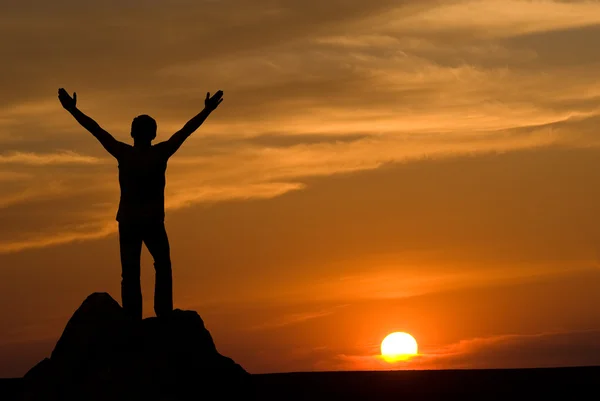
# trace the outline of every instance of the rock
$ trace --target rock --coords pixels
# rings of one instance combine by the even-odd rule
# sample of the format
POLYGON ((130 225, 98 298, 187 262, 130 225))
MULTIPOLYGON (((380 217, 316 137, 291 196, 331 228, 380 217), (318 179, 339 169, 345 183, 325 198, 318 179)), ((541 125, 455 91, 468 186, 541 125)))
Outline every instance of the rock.
POLYGON ((106 293, 94 293, 89 296, 71 318, 51 355, 30 370, 24 377, 24 400, 32 401, 45 400, 141 400, 234 399, 254 399, 250 375, 232 360, 218 353, 212 338, 200 316, 194 311, 175 310, 169 316, 148 318, 140 321, 130 320, 117 302, 106 293))

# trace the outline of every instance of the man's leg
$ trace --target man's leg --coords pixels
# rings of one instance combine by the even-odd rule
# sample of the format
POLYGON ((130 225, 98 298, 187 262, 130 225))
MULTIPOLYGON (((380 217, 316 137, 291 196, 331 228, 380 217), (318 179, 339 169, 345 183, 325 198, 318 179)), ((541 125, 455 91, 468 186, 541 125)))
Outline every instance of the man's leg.
POLYGON ((156 272, 155 281, 154 308, 157 316, 167 314, 173 310, 172 279, 172 274, 169 242, 163 221, 156 221, 148 224, 144 234, 144 241, 148 249, 154 260, 155 274, 156 272))
POLYGON ((135 319, 142 319, 142 296, 140 278, 140 266, 142 239, 140 228, 134 224, 119 223, 119 232, 120 252, 122 268, 122 279, 121 286, 122 304, 123 308, 128 315, 135 319))

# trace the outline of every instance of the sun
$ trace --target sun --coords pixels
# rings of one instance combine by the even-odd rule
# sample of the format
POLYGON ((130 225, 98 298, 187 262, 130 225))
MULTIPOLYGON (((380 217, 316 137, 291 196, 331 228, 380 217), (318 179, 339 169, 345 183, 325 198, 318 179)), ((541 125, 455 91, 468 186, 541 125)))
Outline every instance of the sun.
POLYGON ((418 354, 418 346, 414 337, 407 333, 403 332, 394 332, 385 337, 381 344, 381 356, 388 362, 405 361, 418 354))

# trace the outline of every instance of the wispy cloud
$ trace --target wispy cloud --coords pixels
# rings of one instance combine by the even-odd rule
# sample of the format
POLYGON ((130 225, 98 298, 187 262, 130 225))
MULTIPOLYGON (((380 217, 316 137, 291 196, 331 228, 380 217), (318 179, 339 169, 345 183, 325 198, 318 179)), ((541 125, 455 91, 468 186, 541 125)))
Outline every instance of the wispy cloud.
POLYGON ((0 182, 11 182, 25 180, 31 177, 31 175, 27 173, 8 171, 0 171, 0 182))
POLYGON ((489 37, 510 36, 526 33, 582 27, 600 23, 600 4, 595 1, 580 0, 570 1, 548 0, 464 0, 443 3, 435 7, 431 7, 409 17, 397 19, 393 15, 381 22, 386 26, 401 31, 415 31, 424 33, 447 32, 459 34, 469 30, 476 31, 478 35, 489 37))
POLYGON ((62 230, 48 234, 43 235, 32 235, 27 239, 8 240, 0 242, 0 253, 8 253, 17 252, 30 249, 35 249, 65 244, 74 242, 98 239, 114 234, 117 230, 117 226, 113 222, 102 225, 92 224, 92 227, 75 231, 69 230, 62 230))
MULTIPOLYGON (((543 129, 540 133, 525 134, 508 139, 502 138, 498 142, 482 140, 482 136, 467 137, 450 142, 440 136, 431 137, 428 141, 410 136, 388 136, 358 139, 350 142, 305 144, 275 148, 247 145, 231 152, 208 157, 204 156, 173 158, 168 180, 166 199, 166 210, 176 210, 196 204, 241 199, 266 199, 306 188, 302 180, 308 177, 323 176, 377 168, 386 163, 421 159, 425 153, 430 157, 445 157, 472 153, 474 148, 478 151, 506 150, 538 146, 542 143, 551 144, 557 142, 557 136, 543 129)), ((37 199, 68 199, 81 191, 88 192, 90 199, 105 201, 111 196, 114 200, 114 211, 118 207, 113 193, 118 190, 115 174, 107 176, 109 169, 115 169, 113 160, 80 155, 73 152, 46 155, 17 153, 6 156, 0 162, 7 165, 22 166, 98 165, 103 166, 101 172, 80 170, 60 171, 60 181, 53 181, 51 171, 36 171, 29 169, 30 178, 10 191, 8 187, 0 200, 2 208, 37 199), (114 185, 108 185, 107 180, 111 180, 114 185)), ((44 239, 4 243, 0 248, 0 252, 21 250, 33 247, 49 246, 77 240, 77 234, 63 234, 69 230, 68 226, 58 226, 44 239)), ((85 214, 90 220, 82 223, 100 227, 98 232, 81 235, 80 240, 100 238, 108 234, 104 228, 115 216, 104 211, 96 216, 85 214)), ((88 201, 73 207, 84 209, 88 201)), ((68 224, 78 224, 76 220, 68 224)))
MULTIPOLYGON (((167 209, 174 210, 201 203, 240 199, 266 199, 306 188, 305 178, 373 170, 390 163, 562 145, 596 146, 593 135, 581 135, 582 119, 592 121, 599 113, 600 86, 593 71, 540 60, 538 47, 520 45, 504 40, 528 33, 575 29, 600 22, 600 10, 597 2, 523 1, 376 1, 368 3, 357 1, 267 3, 251 7, 242 1, 201 3, 169 10, 165 23, 163 6, 157 4, 134 16, 125 6, 118 16, 106 5, 95 5, 93 21, 67 0, 58 4, 51 21, 43 4, 31 17, 24 9, 14 8, 4 37, 17 37, 6 48, 20 66, 33 65, 30 57, 43 61, 47 77, 26 68, 0 72, 7 91, 13 89, 16 94, 0 106, 0 141, 12 150, 0 154, 0 180, 12 183, 0 191, 0 205, 5 209, 44 198, 39 190, 51 175, 61 182, 52 189, 52 199, 62 196, 67 202, 75 187, 87 187, 94 202, 115 204, 118 190, 113 159, 98 156, 101 149, 92 137, 80 136, 82 129, 61 109, 55 94, 59 85, 78 92, 80 106, 119 139, 128 139, 131 116, 148 112, 158 117, 161 139, 177 129, 203 106, 204 92, 224 86, 227 101, 170 162, 167 190, 167 209), (95 27, 113 27, 107 35, 93 39, 82 54, 79 40, 60 22, 68 18, 95 27), (203 39, 212 27, 230 24, 235 28, 206 43, 203 39), (28 37, 32 22, 47 27, 43 43, 28 37), (116 74, 99 60, 115 60, 130 74, 116 74), (191 58, 186 50, 200 42, 206 44, 202 53, 191 58), (158 35, 154 27, 168 22, 170 35, 158 35), (77 71, 66 72, 63 66, 77 62, 77 71), (153 52, 144 51, 146 41, 153 41, 153 52), (18 186, 14 174, 28 174, 18 186), (158 61, 153 55, 156 51, 164 55, 158 61), (32 90, 15 90, 29 84, 32 90)), ((73 212, 68 218, 93 220, 66 220, 47 234, 68 242, 68 225, 90 223, 102 228, 113 215, 102 212, 95 217, 73 212)), ((584 56, 586 47, 574 48, 584 56)), ((30 242, 53 244, 51 240, 30 242)))
POLYGON ((13 152, 5 154, 0 154, 0 165, 5 164, 18 164, 39 166, 46 165, 79 164, 99 164, 105 162, 105 160, 87 155, 82 155, 72 151, 64 151, 57 153, 50 153, 44 154, 29 152, 13 152))
POLYGON ((201 186, 194 188, 189 188, 187 185, 168 199, 165 204, 166 210, 174 210, 200 203, 209 203, 221 201, 252 199, 266 199, 275 197, 291 191, 302 190, 305 186, 301 183, 289 183, 265 182, 259 183, 243 185, 201 186))
POLYGON ((256 331, 276 329, 283 327, 302 323, 311 320, 328 316, 349 305, 336 305, 338 306, 320 310, 288 314, 281 317, 276 320, 272 321, 256 326, 250 327, 249 330, 256 331))
POLYGON ((371 370, 436 369, 465 369, 551 367, 580 366, 597 366, 600 362, 600 331, 595 330, 587 331, 561 331, 544 333, 499 335, 465 340, 435 349, 430 348, 419 352, 419 355, 405 361, 401 361, 391 364, 387 362, 378 354, 362 354, 354 355, 345 353, 334 356, 330 359, 321 359, 314 367, 320 370, 371 370))

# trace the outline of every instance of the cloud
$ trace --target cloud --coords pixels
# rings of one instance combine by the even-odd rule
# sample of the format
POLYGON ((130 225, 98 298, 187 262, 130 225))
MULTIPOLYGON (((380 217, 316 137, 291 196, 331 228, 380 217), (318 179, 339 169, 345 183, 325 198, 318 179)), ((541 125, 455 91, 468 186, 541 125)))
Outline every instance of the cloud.
POLYGON ((27 239, 23 239, 9 240, 0 242, 0 254, 17 252, 25 250, 36 249, 76 242, 93 240, 102 238, 115 233, 117 229, 116 225, 111 222, 104 225, 96 224, 92 224, 84 229, 75 231, 63 230, 49 234, 32 236, 27 239))
MULTIPOLYGON (((452 269, 435 265, 425 269, 420 265, 424 262, 413 262, 412 259, 435 257, 432 250, 430 255, 420 255, 416 252, 407 252, 363 259, 362 263, 370 265, 370 269, 358 273, 341 275, 337 272, 331 275, 331 279, 313 283, 310 288, 305 287, 305 282, 298 286, 307 294, 313 294, 312 299, 326 302, 344 300, 395 300, 444 292, 449 290, 458 291, 474 288, 483 288, 494 286, 512 285, 519 283, 535 282, 537 280, 563 276, 566 269, 572 274, 591 271, 590 262, 583 262, 581 266, 576 266, 572 263, 555 263, 547 262, 536 264, 520 264, 513 262, 508 266, 502 263, 488 266, 483 272, 479 266, 466 265, 459 268, 455 263, 452 269)), ((289 286, 288 291, 295 287, 289 286)))
POLYGON ((186 187, 172 196, 166 201, 165 206, 166 210, 174 210, 200 203, 209 203, 223 201, 257 199, 266 199, 282 195, 282 194, 303 189, 305 186, 299 183, 288 183, 266 182, 236 186, 229 186, 225 185, 219 186, 202 186, 195 188, 186 187))
POLYGON ((0 182, 11 182, 23 180, 30 178, 30 175, 26 173, 22 173, 9 171, 0 171, 0 182))
MULTIPOLYGON (((565 141, 558 128, 554 130, 545 127, 539 130, 534 129, 515 135, 509 134, 488 138, 488 134, 457 136, 450 138, 440 135, 421 136, 407 135, 371 136, 347 142, 326 142, 279 147, 246 144, 237 148, 233 146, 229 152, 216 152, 209 156, 176 155, 171 161, 168 173, 166 193, 166 209, 172 211, 197 204, 246 199, 267 199, 307 188, 306 180, 311 177, 320 177, 376 169, 388 164, 435 158, 441 159, 486 152, 505 151, 527 148, 538 148, 543 144, 547 146, 565 141)), ((35 224, 46 224, 44 239, 24 241, 16 238, 26 235, 29 239, 38 237, 39 227, 28 234, 23 221, 14 221, 21 234, 16 235, 9 230, 1 241, 0 252, 23 250, 29 247, 49 246, 76 240, 69 227, 82 224, 99 229, 98 233, 86 232, 81 239, 96 239, 111 233, 103 228, 114 219, 118 202, 118 187, 115 162, 108 163, 103 159, 70 153, 63 153, 46 157, 17 155, 8 160, 27 162, 29 179, 6 186, 0 200, 5 214, 19 217, 12 210, 16 207, 36 208, 35 214, 40 214, 39 202, 63 201, 54 207, 55 211, 52 215, 29 221, 35 224), (61 163, 77 165, 77 169, 59 169, 61 163), (91 214, 89 204, 100 204, 91 214), (76 202, 71 200, 79 196, 84 197, 76 202), (64 207, 68 204, 72 205, 69 210, 64 207), (46 169, 50 166, 60 170, 46 169)), ((194 152, 192 142, 190 152, 194 152)))
POLYGON ((523 335, 502 335, 468 340, 453 344, 442 350, 423 355, 423 364, 432 366, 447 365, 453 368, 486 368, 547 367, 574 366, 596 365, 600 364, 600 330, 595 330, 576 332, 558 332, 523 335))
POLYGON ((347 305, 337 305, 337 306, 330 308, 315 311, 286 314, 280 317, 275 320, 251 327, 247 330, 256 331, 271 330, 288 326, 299 324, 307 321, 324 317, 331 315, 340 309, 349 306, 347 305))
MULTIPOLYGON (((16 227, 20 234, 11 237, 11 229, 4 233, 5 239, 0 240, 0 254, 47 247, 75 242, 99 239, 113 234, 118 230, 114 218, 117 204, 111 206, 104 205, 99 209, 77 214, 75 218, 67 216, 68 221, 60 221, 46 228, 44 233, 28 233, 23 236, 23 227, 16 227)), ((188 190, 177 193, 168 199, 165 206, 167 210, 176 210, 198 203, 209 203, 227 200, 236 200, 270 198, 287 192, 301 189, 303 185, 299 184, 275 183, 266 183, 239 187, 201 187, 194 190, 188 190)), ((31 202, 50 198, 52 194, 47 186, 36 191, 28 191, 10 196, 0 198, 0 208, 7 208, 26 201, 31 202)), ((77 195, 68 188, 63 188, 54 193, 55 198, 62 199, 77 195)), ((82 212, 90 209, 87 202, 74 206, 82 212)), ((10 214, 10 208, 5 212, 10 214)))
MULTIPOLYGON (((544 131, 501 139, 497 144, 478 136, 450 141, 443 137, 433 136, 428 141, 408 135, 367 137, 348 142, 321 142, 283 147, 267 147, 247 144, 229 152, 216 153, 210 156, 175 156, 170 164, 166 200, 167 210, 176 210, 196 204, 241 199, 266 199, 306 188, 302 180, 308 177, 323 176, 378 168, 386 163, 421 159, 426 151, 429 157, 446 157, 471 153, 476 146, 477 151, 537 147, 545 140, 548 145, 556 141, 556 136, 544 131)), ((56 234, 49 234, 42 240, 10 240, 0 245, 0 252, 20 250, 35 246, 49 246, 75 240, 67 225, 86 223, 99 228, 97 233, 87 232, 81 239, 100 238, 110 233, 103 228, 114 218, 107 201, 113 198, 114 205, 112 209, 117 210, 117 185, 114 162, 73 152, 44 155, 20 153, 5 155, 0 164, 15 166, 31 166, 26 171, 30 175, 28 180, 5 187, 0 202, 6 213, 12 213, 6 207, 29 203, 53 199, 64 199, 65 204, 80 193, 89 198, 72 205, 76 209, 67 210, 58 205, 65 218, 80 218, 84 215, 88 220, 66 220, 54 228, 56 234), (94 204, 100 200, 105 206, 95 214, 73 214, 74 210, 88 210, 92 198, 94 204), (79 166, 72 170, 39 170, 41 166, 58 168, 62 165, 79 166)), ((17 168, 10 172, 20 172, 17 168)))
POLYGON ((600 5, 593 1, 525 0, 464 0, 451 2, 430 8, 404 19, 386 18, 386 27, 402 31, 429 33, 448 32, 452 33, 468 31, 473 31, 486 37, 513 36, 525 33, 565 29, 600 24, 600 5))
MULTIPOLYGON (((78 91, 80 106, 119 139, 128 140, 131 117, 148 112, 159 120, 159 139, 164 139, 202 108, 205 91, 223 87, 227 101, 170 162, 167 189, 168 210, 176 210, 197 204, 246 199, 268 199, 308 188, 307 179, 376 169, 392 163, 557 146, 598 146, 588 127, 597 119, 600 90, 594 71, 578 64, 589 52, 582 38, 575 47, 564 38, 597 22, 597 4, 591 2, 525 1, 446 1, 266 1, 257 6, 243 1, 203 2, 179 1, 177 8, 156 3, 139 8, 128 2, 97 3, 90 10, 68 0, 26 8, 15 5, 4 17, 2 44, 14 62, 0 66, 0 84, 13 95, 0 101, 0 141, 6 150, 0 157, 0 177, 25 177, 22 181, 0 178, 8 184, 0 192, 1 217, 19 208, 22 217, 38 215, 37 227, 27 222, 15 238, 36 237, 42 227, 50 227, 46 235, 69 240, 70 225, 90 224, 102 231, 115 214, 106 207, 95 214, 84 213, 78 204, 70 211, 57 204, 52 219, 24 209, 62 197, 67 205, 74 188, 90 190, 84 203, 112 205, 115 211, 118 198, 115 164, 109 163, 100 146, 62 110, 55 97, 59 86, 78 91), (570 49, 572 64, 560 64, 560 57, 546 57, 549 45, 558 52, 570 49), (86 32, 103 32, 84 36, 72 34, 85 26, 86 32), (33 34, 33 27, 44 28, 43 38, 33 34)), ((56 243, 52 241, 10 240, 16 243, 56 243)))
POLYGON ((0 154, 0 165, 5 164, 20 164, 40 166, 45 165, 80 164, 96 164, 103 163, 105 160, 90 156, 82 155, 72 151, 66 151, 58 153, 40 154, 28 152, 14 152, 6 154, 0 154))
POLYGON ((336 135, 318 134, 306 134, 290 135, 274 134, 270 133, 241 139, 241 141, 246 141, 254 145, 262 145, 266 147, 282 147, 284 148, 299 145, 308 145, 328 143, 337 143, 352 142, 369 138, 370 134, 340 134, 336 135))
POLYGON ((532 368, 582 366, 597 366, 600 362, 600 330, 595 330, 571 332, 557 332, 530 334, 499 335, 465 340, 439 348, 420 351, 419 355, 408 360, 389 364, 378 354, 364 355, 340 354, 329 360, 323 359, 315 365, 321 370, 377 370, 430 369, 487 369, 510 368, 532 368))

